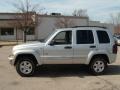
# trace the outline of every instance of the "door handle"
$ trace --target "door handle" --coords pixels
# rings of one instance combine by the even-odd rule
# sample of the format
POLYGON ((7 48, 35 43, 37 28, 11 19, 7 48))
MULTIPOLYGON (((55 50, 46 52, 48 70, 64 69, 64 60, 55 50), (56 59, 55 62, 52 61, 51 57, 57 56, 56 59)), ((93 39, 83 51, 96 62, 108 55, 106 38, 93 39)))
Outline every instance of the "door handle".
POLYGON ((96 46, 90 46, 90 48, 96 48, 96 46))
POLYGON ((67 46, 63 48, 67 49, 72 49, 72 47, 70 46, 67 46))

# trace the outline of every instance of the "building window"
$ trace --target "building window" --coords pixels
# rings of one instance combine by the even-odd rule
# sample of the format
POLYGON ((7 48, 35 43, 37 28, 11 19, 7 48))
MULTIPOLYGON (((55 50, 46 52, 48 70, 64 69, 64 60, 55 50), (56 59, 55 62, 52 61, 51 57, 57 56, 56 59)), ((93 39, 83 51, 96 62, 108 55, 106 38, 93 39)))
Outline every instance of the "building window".
POLYGON ((28 28, 30 29, 26 31, 26 35, 35 35, 35 28, 28 28))
POLYGON ((14 35, 14 28, 1 28, 1 35, 14 35))

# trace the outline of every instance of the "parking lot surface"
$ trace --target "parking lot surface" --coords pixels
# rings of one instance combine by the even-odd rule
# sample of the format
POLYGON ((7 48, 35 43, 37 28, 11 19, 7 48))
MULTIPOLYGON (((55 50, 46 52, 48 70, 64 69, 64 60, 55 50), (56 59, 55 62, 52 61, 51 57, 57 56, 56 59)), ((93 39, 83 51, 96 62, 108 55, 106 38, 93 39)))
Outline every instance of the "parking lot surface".
POLYGON ((98 76, 92 76, 92 75, 88 73, 88 70, 86 66, 82 65, 52 65, 39 67, 36 73, 33 77, 29 77, 25 78, 19 76, 16 71, 14 67, 9 64, 9 60, 7 59, 9 55, 11 52, 12 46, 5 46, 0 48, 0 90, 120 90, 120 47, 118 53, 116 63, 109 65, 109 67, 107 71, 104 75, 98 76))

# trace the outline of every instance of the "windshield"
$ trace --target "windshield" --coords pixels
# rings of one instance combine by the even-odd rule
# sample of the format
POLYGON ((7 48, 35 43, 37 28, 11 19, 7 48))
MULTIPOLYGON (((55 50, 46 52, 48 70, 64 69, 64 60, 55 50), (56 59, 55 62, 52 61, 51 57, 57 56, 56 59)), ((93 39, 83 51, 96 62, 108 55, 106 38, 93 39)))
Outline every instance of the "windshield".
POLYGON ((42 40, 40 40, 40 42, 44 42, 44 43, 54 34, 56 30, 54 31, 49 34, 48 35, 47 37, 42 40))
POLYGON ((120 39, 120 35, 119 37, 115 37, 118 39, 120 39))
POLYGON ((115 39, 120 39, 120 36, 114 36, 115 39))

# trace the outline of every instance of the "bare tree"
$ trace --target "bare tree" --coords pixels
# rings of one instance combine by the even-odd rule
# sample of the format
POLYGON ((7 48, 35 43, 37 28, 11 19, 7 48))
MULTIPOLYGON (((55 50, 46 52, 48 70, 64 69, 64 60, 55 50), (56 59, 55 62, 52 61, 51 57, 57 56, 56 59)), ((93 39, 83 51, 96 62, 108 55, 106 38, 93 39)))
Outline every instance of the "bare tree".
POLYGON ((74 21, 68 17, 61 17, 63 18, 58 18, 55 23, 56 28, 66 28, 74 26, 74 21))
POLYGON ((73 11, 72 15, 75 16, 88 17, 87 10, 82 9, 78 9, 77 11, 77 9, 73 11))
POLYGON ((114 33, 116 34, 120 34, 120 13, 118 13, 115 15, 111 14, 110 16, 111 20, 110 22, 114 25, 114 33))
POLYGON ((14 15, 15 21, 14 26, 15 24, 16 28, 20 28, 24 33, 23 38, 24 42, 26 42, 26 33, 31 27, 35 27, 37 24, 37 19, 38 21, 37 16, 37 12, 38 14, 41 9, 39 9, 39 4, 33 4, 29 1, 31 0, 17 0, 17 2, 11 4, 15 7, 16 11, 16 15, 14 15))

